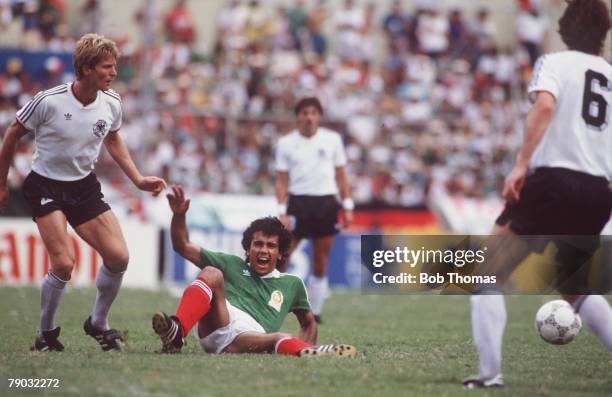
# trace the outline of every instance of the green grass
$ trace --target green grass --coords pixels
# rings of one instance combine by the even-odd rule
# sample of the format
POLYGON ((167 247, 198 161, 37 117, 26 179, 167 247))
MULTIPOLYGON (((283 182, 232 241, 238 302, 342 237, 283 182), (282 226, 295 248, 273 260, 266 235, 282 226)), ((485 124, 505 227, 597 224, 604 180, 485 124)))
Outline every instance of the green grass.
MULTIPOLYGON (((178 300, 165 292, 122 290, 112 312, 112 325, 121 330, 129 330, 127 347, 123 353, 102 353, 97 344, 82 332, 82 323, 89 313, 95 294, 94 289, 72 289, 65 296, 57 321, 62 327, 62 340, 67 347, 63 353, 29 352, 38 324, 38 291, 33 288, 17 288, 1 287, 0 292, 0 377, 43 378, 60 377, 63 383, 60 390, 21 391, 1 389, 0 396, 52 395, 91 396, 350 396, 576 396, 612 396, 612 357, 591 333, 584 329, 575 342, 563 347, 551 346, 540 340, 533 328, 532 318, 539 305, 552 297, 507 297, 509 318, 504 347, 504 369, 506 388, 502 390, 470 391, 462 390, 459 383, 462 378, 477 372, 477 357, 471 341, 468 298, 455 296, 415 296, 363 295, 353 292, 337 292, 328 300, 324 315, 325 324, 319 328, 319 341, 352 343, 358 347, 360 356, 352 360, 334 358, 306 359, 268 355, 207 355, 190 335, 186 348, 178 355, 158 355, 159 340, 150 327, 150 316, 157 309, 173 312, 178 300)), ((291 317, 285 325, 284 331, 297 332, 297 322, 291 317)))

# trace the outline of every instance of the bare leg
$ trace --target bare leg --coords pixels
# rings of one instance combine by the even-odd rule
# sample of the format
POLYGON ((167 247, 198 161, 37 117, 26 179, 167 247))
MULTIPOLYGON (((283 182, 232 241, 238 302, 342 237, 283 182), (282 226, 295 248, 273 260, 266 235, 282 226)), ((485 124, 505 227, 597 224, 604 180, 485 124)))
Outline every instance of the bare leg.
POLYGON ((246 332, 241 334, 229 345, 224 350, 225 353, 262 353, 260 352, 274 353, 276 344, 281 340, 292 337, 288 334, 280 333, 270 333, 268 334, 252 332, 246 332))
POLYGON ((89 221, 75 227, 77 234, 97 251, 101 255, 104 265, 112 272, 117 273, 125 271, 129 261, 129 255, 127 246, 118 221, 113 212, 110 210, 99 215, 95 218, 89 221))
POLYGON ((58 210, 41 217, 35 218, 40 235, 49 254, 50 260, 50 268, 53 273, 65 281, 69 280, 74 266, 75 258, 71 239, 67 231, 67 222, 63 213, 58 210))
POLYGON ((334 240, 334 235, 330 236, 327 236, 315 238, 313 240, 313 274, 317 277, 327 277, 327 271, 329 256, 334 240))

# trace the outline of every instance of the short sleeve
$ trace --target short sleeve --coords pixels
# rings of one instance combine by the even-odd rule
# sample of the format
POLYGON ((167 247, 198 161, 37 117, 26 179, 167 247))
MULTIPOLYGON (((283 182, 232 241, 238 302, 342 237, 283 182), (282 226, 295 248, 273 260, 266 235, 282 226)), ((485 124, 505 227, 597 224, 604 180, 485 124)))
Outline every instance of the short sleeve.
POLYGON ((539 58, 536 62, 532 78, 528 88, 529 101, 534 102, 535 98, 535 94, 539 91, 546 91, 552 94, 556 98, 558 98, 560 87, 559 79, 550 56, 544 55, 539 58))
POLYGON ((112 105, 112 113, 113 118, 110 130, 112 132, 116 132, 121 128, 122 124, 122 103, 120 95, 112 90, 112 93, 105 92, 110 96, 116 100, 111 101, 112 105))
POLYGON ((121 128, 122 124, 122 108, 120 104, 114 112, 114 119, 112 124, 110 130, 114 132, 117 131, 121 128))
POLYGON ((16 113, 16 117, 19 123, 23 125, 27 129, 34 132, 44 122, 48 104, 45 98, 44 92, 40 92, 16 113))
POLYGON ((299 277, 295 277, 295 282, 294 287, 296 290, 294 301, 290 310, 291 312, 299 310, 311 311, 311 307, 307 296, 306 289, 303 282, 299 277))
POLYGON ((204 266, 212 266, 220 270, 225 273, 227 268, 236 261, 237 257, 235 255, 225 254, 227 253, 214 252, 201 248, 200 253, 204 266))
POLYGON ((283 171, 285 172, 289 170, 290 163, 289 159, 289 155, 287 149, 285 151, 286 145, 284 145, 282 140, 279 140, 277 146, 276 150, 275 163, 275 171, 283 171))
POLYGON ((342 140, 340 136, 341 135, 336 134, 336 139, 333 162, 334 160, 334 166, 337 167, 345 166, 347 161, 345 152, 342 140))

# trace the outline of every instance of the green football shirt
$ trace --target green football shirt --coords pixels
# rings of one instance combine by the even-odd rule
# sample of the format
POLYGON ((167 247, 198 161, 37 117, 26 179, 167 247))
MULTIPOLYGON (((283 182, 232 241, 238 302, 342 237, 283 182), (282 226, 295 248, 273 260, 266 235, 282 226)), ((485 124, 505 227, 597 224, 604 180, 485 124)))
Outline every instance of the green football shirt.
POLYGON ((267 333, 278 332, 287 314, 296 310, 311 310, 306 291, 303 281, 298 276, 282 273, 276 270, 264 276, 259 276, 250 270, 249 265, 240 257, 224 253, 212 252, 202 248, 200 254, 203 260, 204 266, 214 266, 223 272, 225 283, 226 299, 234 306, 249 314, 264 328, 267 333))

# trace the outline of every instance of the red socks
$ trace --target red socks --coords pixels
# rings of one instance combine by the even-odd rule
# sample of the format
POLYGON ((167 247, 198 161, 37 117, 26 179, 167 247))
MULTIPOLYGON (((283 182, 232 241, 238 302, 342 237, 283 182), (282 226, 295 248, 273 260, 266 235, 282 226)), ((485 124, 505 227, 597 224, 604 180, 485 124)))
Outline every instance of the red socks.
POLYGON ((213 290, 203 278, 199 277, 185 289, 176 312, 176 316, 179 320, 182 328, 183 336, 186 336, 193 327, 209 310, 213 294, 213 290))
POLYGON ((313 346, 296 337, 291 338, 286 338, 282 339, 276 343, 275 350, 276 354, 281 354, 298 356, 300 351, 305 348, 313 346))

